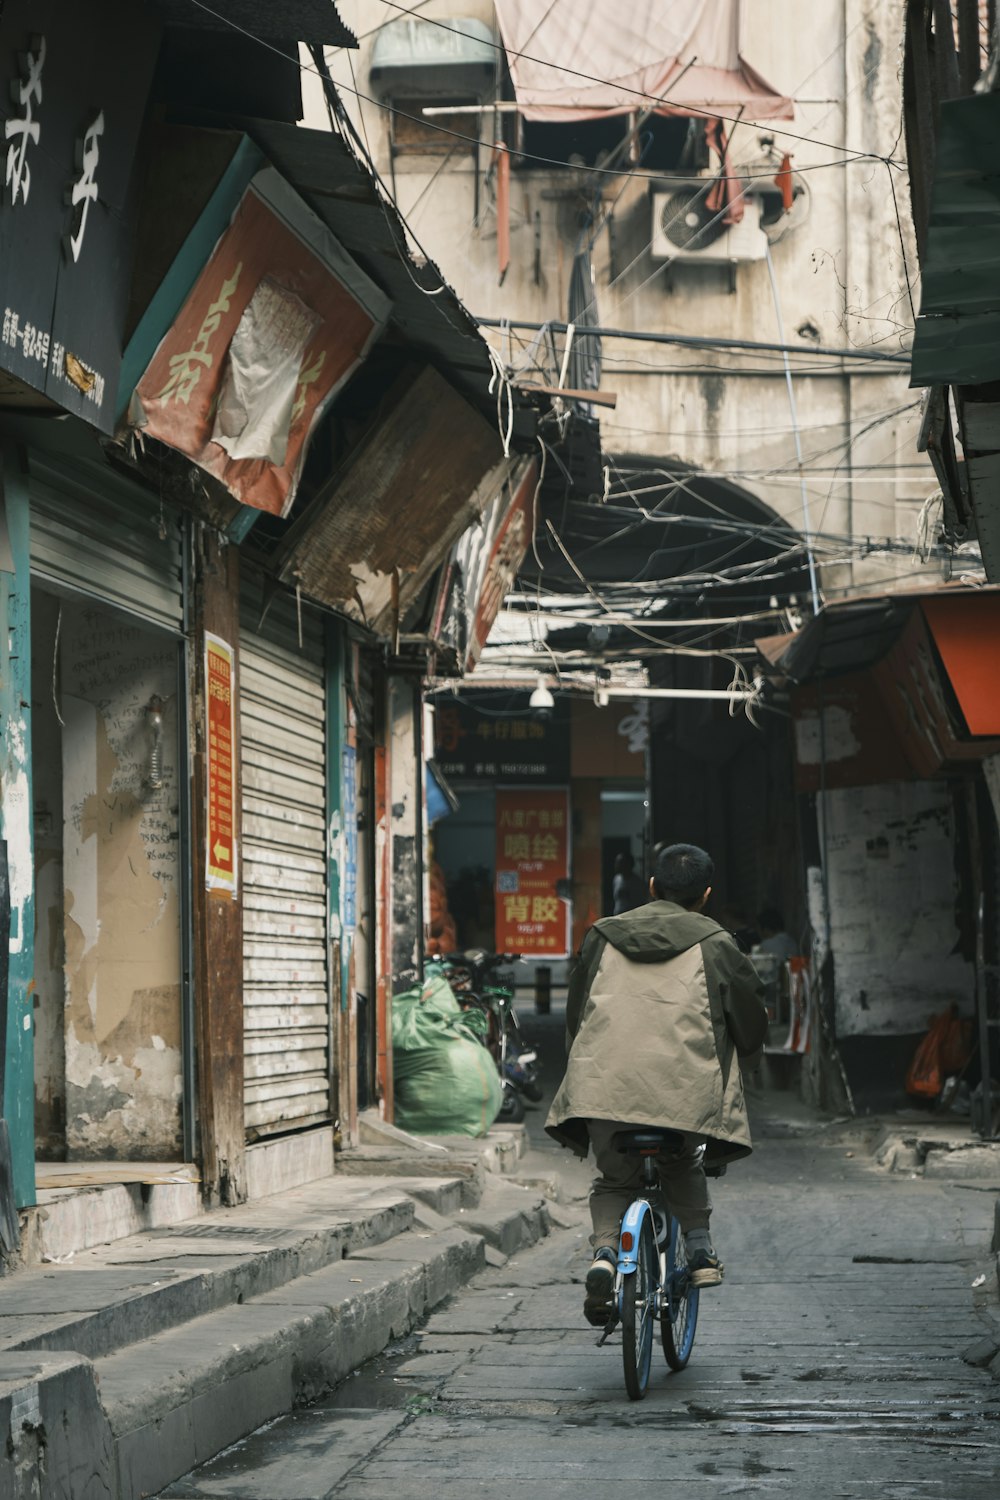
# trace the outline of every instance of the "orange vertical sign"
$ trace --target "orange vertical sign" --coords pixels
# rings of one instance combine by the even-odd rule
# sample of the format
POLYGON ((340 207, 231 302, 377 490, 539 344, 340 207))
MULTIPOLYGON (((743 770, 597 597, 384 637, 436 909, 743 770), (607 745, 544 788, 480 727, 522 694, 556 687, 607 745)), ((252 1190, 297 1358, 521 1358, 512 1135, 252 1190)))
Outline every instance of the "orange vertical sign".
POLYGON ((569 876, 569 795, 566 788, 556 787, 499 788, 496 794, 496 849, 495 944, 497 951, 515 951, 531 957, 561 958, 569 952, 569 904, 558 895, 558 885, 569 876))
POLYGON ((234 687, 234 655, 232 647, 220 638, 206 632, 205 645, 207 780, 207 821, 206 885, 209 890, 228 892, 235 899, 238 887, 236 833, 234 822, 234 767, 235 737, 233 693, 234 687))

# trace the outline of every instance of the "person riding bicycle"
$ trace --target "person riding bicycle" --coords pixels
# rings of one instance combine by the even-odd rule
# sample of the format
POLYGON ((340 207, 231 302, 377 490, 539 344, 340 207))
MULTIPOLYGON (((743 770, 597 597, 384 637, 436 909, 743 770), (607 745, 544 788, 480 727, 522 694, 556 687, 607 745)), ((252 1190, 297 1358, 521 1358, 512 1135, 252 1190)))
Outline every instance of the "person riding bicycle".
POLYGON ((595 1258, 586 1277, 585 1317, 597 1327, 607 1323, 614 1283, 620 1221, 640 1182, 640 1163, 616 1150, 616 1133, 645 1126, 673 1131, 684 1137, 682 1149, 660 1151, 657 1164, 664 1195, 684 1234, 692 1286, 717 1286, 724 1271, 709 1233, 711 1207, 705 1171, 750 1154, 752 1149, 741 1075, 758 1064, 768 1025, 761 980, 728 932, 704 913, 714 871, 712 858, 696 845, 676 844, 658 849, 647 905, 597 922, 587 933, 570 983, 567 1006, 567 1069, 546 1121, 546 1132, 584 1158, 591 1145, 599 1171, 590 1198, 595 1258))

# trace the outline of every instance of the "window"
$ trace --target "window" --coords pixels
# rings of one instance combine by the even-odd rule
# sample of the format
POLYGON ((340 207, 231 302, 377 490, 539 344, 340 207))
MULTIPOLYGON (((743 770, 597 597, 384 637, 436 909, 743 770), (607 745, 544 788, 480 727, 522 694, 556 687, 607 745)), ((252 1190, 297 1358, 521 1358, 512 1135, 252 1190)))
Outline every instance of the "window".
POLYGON ((478 112, 447 114, 426 118, 421 114, 423 109, 432 105, 436 108, 478 105, 478 101, 469 95, 443 98, 395 97, 390 100, 390 137, 393 154, 397 156, 411 154, 446 156, 452 151, 463 152, 474 150, 479 140, 481 116, 478 112))
POLYGON ((524 155, 514 163, 523 170, 546 170, 545 161, 573 168, 608 164, 629 172, 634 167, 663 172, 690 172, 694 174, 709 163, 702 122, 684 117, 651 115, 645 119, 630 114, 567 122, 528 121, 509 115, 509 144, 524 155))

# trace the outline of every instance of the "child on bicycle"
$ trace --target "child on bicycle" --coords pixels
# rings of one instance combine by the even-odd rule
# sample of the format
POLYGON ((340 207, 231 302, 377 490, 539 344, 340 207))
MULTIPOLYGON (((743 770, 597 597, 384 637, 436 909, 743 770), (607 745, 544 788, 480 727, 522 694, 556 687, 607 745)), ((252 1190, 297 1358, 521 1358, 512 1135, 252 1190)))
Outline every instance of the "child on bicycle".
POLYGON ((715 868, 708 853, 694 845, 676 844, 657 851, 647 905, 597 922, 586 934, 570 984, 567 1008, 568 1067, 545 1124, 548 1133, 583 1157, 592 1146, 599 1171, 590 1198, 595 1258, 586 1278, 585 1317, 597 1327, 608 1322, 621 1219, 639 1184, 640 1162, 615 1150, 616 1133, 643 1126, 672 1130, 683 1136, 683 1147, 657 1157, 663 1194, 682 1227, 694 1287, 719 1285, 724 1269, 713 1248, 709 1230, 711 1207, 705 1171, 752 1152, 741 1074, 757 1065, 768 1026, 761 981, 728 932, 703 913, 715 868))

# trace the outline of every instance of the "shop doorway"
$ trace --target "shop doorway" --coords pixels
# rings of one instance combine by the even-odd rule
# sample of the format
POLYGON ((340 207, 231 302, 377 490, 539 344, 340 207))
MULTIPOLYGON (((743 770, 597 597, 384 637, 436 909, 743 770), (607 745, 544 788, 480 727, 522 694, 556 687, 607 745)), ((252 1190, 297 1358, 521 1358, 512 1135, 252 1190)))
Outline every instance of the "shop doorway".
POLYGON ((627 789, 607 789, 601 791, 601 902, 603 915, 611 915, 614 904, 612 888, 617 858, 621 855, 630 857, 635 874, 645 885, 648 881, 647 830, 649 804, 644 787, 627 789))
POLYGON ((479 948, 493 952, 495 941, 496 800, 495 788, 472 783, 455 782, 451 785, 459 801, 458 810, 436 824, 433 835, 434 858, 444 874, 448 911, 453 922, 457 950, 479 948))
POLYGON ((41 1160, 178 1161, 185 1156, 186 1056, 182 979, 187 917, 187 848, 180 747, 184 697, 182 647, 178 637, 96 600, 37 586, 32 589, 32 754, 35 867, 35 1071, 37 1151, 41 1160))

